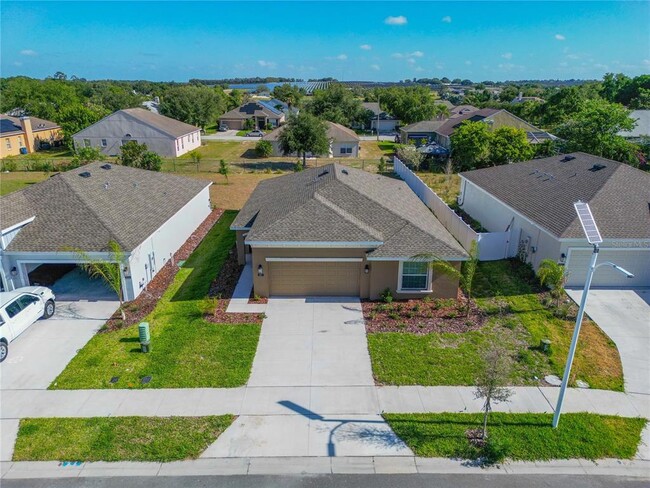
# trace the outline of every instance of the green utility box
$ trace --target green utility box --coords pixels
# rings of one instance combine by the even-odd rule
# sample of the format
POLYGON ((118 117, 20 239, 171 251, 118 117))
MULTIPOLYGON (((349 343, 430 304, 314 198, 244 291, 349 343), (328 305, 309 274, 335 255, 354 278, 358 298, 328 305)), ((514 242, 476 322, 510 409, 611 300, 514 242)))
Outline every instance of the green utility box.
POLYGON ((143 353, 147 353, 151 351, 150 342, 150 331, 148 322, 143 322, 139 324, 139 341, 141 346, 141 350, 143 353))

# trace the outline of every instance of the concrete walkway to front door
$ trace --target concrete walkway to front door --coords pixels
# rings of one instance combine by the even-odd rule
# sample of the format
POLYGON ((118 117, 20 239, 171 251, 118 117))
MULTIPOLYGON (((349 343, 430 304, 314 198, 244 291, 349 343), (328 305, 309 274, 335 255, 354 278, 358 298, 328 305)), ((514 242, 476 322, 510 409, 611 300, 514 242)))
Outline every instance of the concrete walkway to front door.
POLYGON ((412 455, 411 451, 393 432, 377 412, 377 394, 372 374, 361 306, 358 298, 273 298, 269 300, 257 350, 244 400, 261 406, 273 402, 273 415, 241 415, 201 457, 317 456, 363 456, 412 455), (333 411, 344 413, 343 415, 327 415, 333 411))

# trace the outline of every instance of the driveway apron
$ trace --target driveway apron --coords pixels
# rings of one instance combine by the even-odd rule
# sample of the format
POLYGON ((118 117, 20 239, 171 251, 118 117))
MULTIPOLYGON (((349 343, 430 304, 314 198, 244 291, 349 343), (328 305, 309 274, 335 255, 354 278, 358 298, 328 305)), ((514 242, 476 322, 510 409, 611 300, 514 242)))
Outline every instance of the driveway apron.
POLYGON ((247 414, 241 416, 203 453, 202 457, 319 456, 362 456, 413 455, 378 414, 379 404, 373 378, 360 302, 358 298, 309 297, 305 298, 271 298, 268 303, 258 346, 244 400, 244 410, 247 414), (277 407, 274 415, 255 415, 256 405, 267 407, 272 401, 277 407))

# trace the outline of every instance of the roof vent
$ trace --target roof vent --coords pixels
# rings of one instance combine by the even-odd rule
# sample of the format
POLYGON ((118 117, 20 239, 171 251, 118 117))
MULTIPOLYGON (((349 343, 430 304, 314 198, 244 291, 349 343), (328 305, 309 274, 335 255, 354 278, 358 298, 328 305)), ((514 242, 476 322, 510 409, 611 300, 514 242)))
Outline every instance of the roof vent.
POLYGON ((318 174, 317 177, 319 178, 328 174, 329 174, 329 171, 328 170, 324 170, 324 171, 318 174))
POLYGON ((83 172, 78 175, 83 178, 87 178, 91 177, 91 173, 87 171, 83 172))
POLYGON ((577 158, 574 157, 576 156, 566 155, 565 157, 561 159, 561 162, 566 162, 571 161, 577 158))
POLYGON ((594 164, 590 169, 589 167, 589 171, 594 172, 604 169, 607 166, 600 164, 594 164))
POLYGON ((106 170, 110 170, 112 168, 111 164, 107 163, 102 165, 101 164, 100 168, 106 170))
POLYGON ((347 175, 350 173, 345 169, 343 169, 342 172, 343 174, 347 175))

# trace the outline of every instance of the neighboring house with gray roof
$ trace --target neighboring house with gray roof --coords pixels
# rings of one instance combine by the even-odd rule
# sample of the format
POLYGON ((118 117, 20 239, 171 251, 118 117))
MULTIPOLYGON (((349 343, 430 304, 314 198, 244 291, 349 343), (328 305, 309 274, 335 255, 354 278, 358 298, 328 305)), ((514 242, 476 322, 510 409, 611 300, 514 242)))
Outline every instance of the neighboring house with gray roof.
POLYGON ((74 144, 76 149, 84 147, 96 147, 103 153, 110 156, 119 155, 123 144, 130 141, 146 144, 148 149, 164 157, 177 157, 201 146, 200 128, 191 125, 142 108, 130 108, 116 111, 92 125, 73 135, 74 144))
POLYGON ((254 129, 266 129, 279 126, 285 122, 285 114, 282 109, 272 105, 272 102, 266 101, 250 101, 222 115, 218 120, 220 126, 226 126, 231 130, 243 130, 247 120, 252 120, 254 129))
POLYGON ((280 295, 337 295, 376 299, 388 287, 396 298, 432 296, 449 298, 457 296, 458 280, 442 273, 432 272, 424 262, 412 258, 423 253, 432 253, 458 267, 468 257, 465 251, 404 181, 336 164, 327 165, 260 182, 230 227, 237 233, 237 248, 240 264, 250 263, 255 293, 261 296, 280 295))
POLYGON ((390 133, 394 131, 399 123, 399 120, 392 115, 381 109, 379 102, 365 102, 361 104, 365 110, 372 114, 372 115, 362 128, 364 129, 376 131, 378 127, 380 134, 390 133))
POLYGON ((537 269, 541 261, 548 258, 564 264, 568 275, 567 286, 583 287, 592 250, 585 237, 573 205, 578 199, 589 204, 604 241, 600 247, 599 262, 611 261, 633 273, 636 277, 629 279, 612 268, 602 267, 593 276, 593 286, 629 287, 650 286, 650 174, 621 163, 580 152, 460 173, 461 191, 458 200, 460 207, 490 232, 510 232, 507 256, 517 256, 537 269))
MULTIPOLYGON (((327 129, 327 136, 330 141, 330 148, 328 154, 318 155, 314 155, 308 154, 308 157, 334 157, 338 158, 349 157, 360 157, 360 138, 353 130, 336 123, 326 121, 327 129)), ((269 141, 273 147, 273 156, 281 156, 285 155, 282 150, 280 145, 279 138, 285 126, 282 126, 263 136, 261 140, 269 141)))
POLYGON ((52 267, 77 263, 81 260, 69 249, 79 249, 95 257, 108 259, 107 244, 111 241, 116 241, 127 256, 122 268, 122 279, 126 300, 131 300, 140 294, 155 275, 172 257, 210 213, 209 187, 212 182, 111 164, 95 162, 63 173, 57 174, 44 181, 1 197, 0 277, 3 289, 8 290, 33 284, 29 275, 43 264, 52 267))
POLYGON ((618 135, 633 141, 640 141, 644 138, 650 138, 650 110, 635 110, 630 113, 629 117, 635 121, 636 125, 632 130, 619 132, 618 135))
POLYGON ((448 119, 443 119, 441 120, 429 120, 417 122, 400 128, 400 141, 405 144, 411 141, 416 141, 418 142, 422 140, 431 141, 436 139, 436 132, 441 126, 445 124, 448 119))

